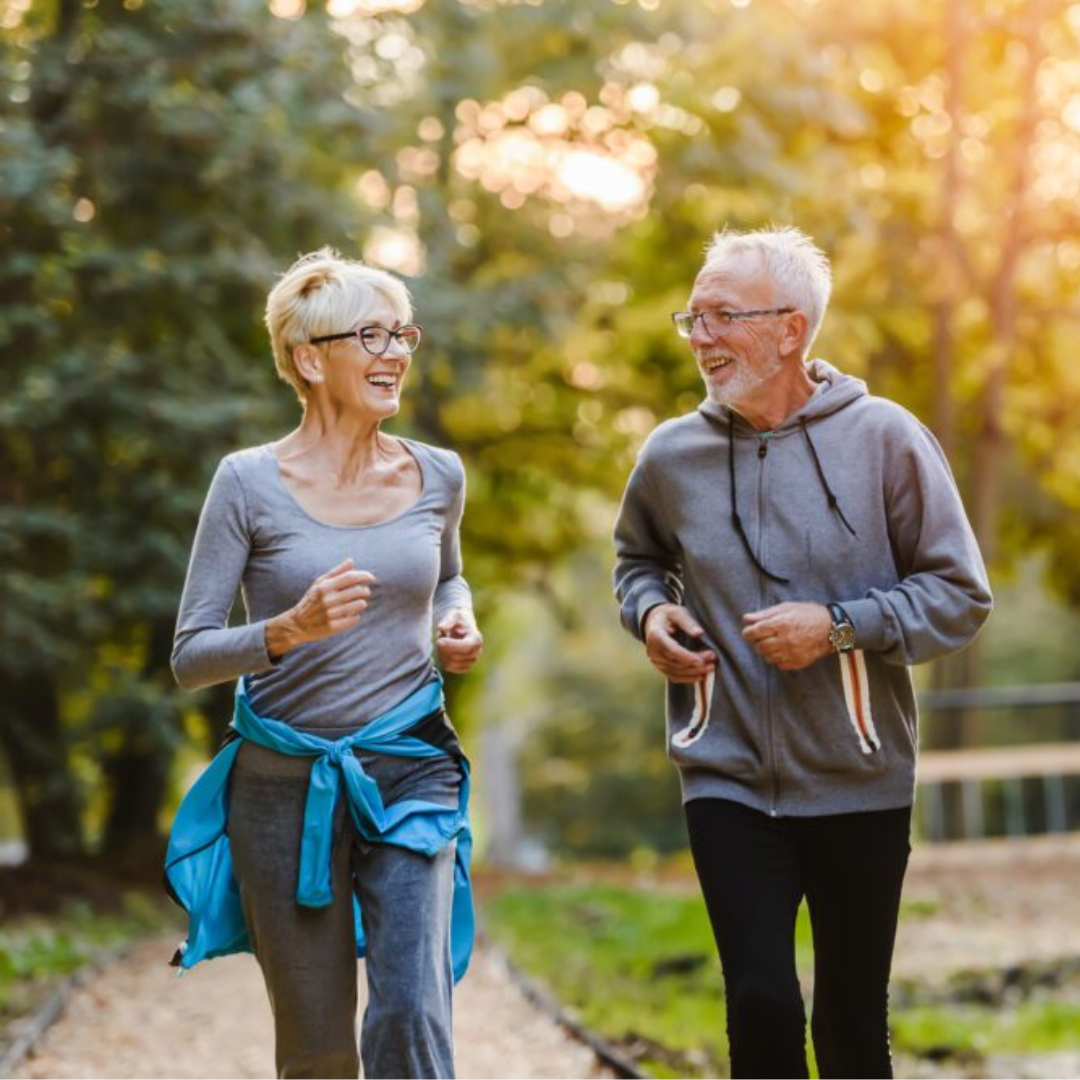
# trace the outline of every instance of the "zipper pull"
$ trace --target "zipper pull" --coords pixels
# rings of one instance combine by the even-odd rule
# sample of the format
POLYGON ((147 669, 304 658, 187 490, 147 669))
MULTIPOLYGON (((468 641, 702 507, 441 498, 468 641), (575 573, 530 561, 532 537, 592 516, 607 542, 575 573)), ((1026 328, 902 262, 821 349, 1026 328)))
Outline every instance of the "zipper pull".
POLYGON ((759 438, 759 445, 757 455, 759 459, 764 459, 766 456, 768 448, 768 444, 766 438, 759 438))

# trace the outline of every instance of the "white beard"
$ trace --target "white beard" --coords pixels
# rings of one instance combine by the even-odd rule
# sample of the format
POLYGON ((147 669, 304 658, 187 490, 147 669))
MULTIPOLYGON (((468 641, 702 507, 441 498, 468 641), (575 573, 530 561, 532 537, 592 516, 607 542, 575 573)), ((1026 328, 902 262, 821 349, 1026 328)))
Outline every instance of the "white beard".
POLYGON ((776 356, 763 368, 750 369, 740 360, 733 361, 737 367, 736 372, 721 385, 714 383, 703 374, 708 399, 716 404, 733 407, 746 400, 749 396, 774 377, 783 369, 784 361, 776 356))

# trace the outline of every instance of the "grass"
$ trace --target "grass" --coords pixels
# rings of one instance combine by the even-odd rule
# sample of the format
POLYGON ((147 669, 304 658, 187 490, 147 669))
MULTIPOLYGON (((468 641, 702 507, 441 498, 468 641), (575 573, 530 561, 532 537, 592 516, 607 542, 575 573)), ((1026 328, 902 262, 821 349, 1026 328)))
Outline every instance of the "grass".
POLYGON ((893 1016, 894 1045, 903 1052, 918 1056, 953 1056, 963 1054, 989 1055, 994 1053, 1033 1054, 1080 1049, 1080 1002, 1047 997, 1026 1001, 1009 1008, 970 1005, 934 1006, 919 1006, 901 1011, 893 1016))
MULTIPOLYGON (((563 885, 505 887, 485 905, 486 929, 505 948, 516 964, 577 1014, 586 1025, 625 1049, 649 1075, 697 1077, 728 1075, 728 1053, 722 983, 710 928, 700 896, 618 884, 563 885)), ((917 990, 892 1011, 893 1050, 899 1054, 940 1059, 957 1055, 1046 1052, 1080 1048, 1080 998, 1074 985, 1050 991, 1044 988, 1008 1005, 920 1002, 917 990)), ((810 930, 805 906, 798 917, 796 945, 798 967, 804 977, 813 970, 810 930)), ((934 913, 926 903, 904 906, 901 918, 914 919, 934 913)))
POLYGON ((74 903, 57 915, 25 917, 8 921, 0 931, 0 1026, 31 1012, 58 981, 90 961, 150 932, 160 931, 167 921, 163 904, 134 892, 125 896, 117 911, 107 914, 96 913, 88 904, 74 903))
MULTIPOLYGON (((724 1068, 728 1054, 721 978, 712 935, 702 901, 697 895, 646 892, 616 884, 515 889, 499 893, 484 910, 488 927, 522 969, 548 987, 561 1002, 572 1007, 586 1025, 633 1051, 640 1062, 655 1076, 709 1076, 724 1068)), ((803 962, 810 961, 809 923, 801 916, 797 930, 797 950, 803 962)))

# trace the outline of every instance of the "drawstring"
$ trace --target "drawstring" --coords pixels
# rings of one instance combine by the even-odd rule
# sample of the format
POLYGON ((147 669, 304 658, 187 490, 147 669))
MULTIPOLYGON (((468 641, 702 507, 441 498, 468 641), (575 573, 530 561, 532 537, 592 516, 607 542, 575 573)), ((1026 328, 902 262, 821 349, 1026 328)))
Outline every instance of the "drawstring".
MULTIPOLYGON (((735 464, 735 452, 734 411, 729 411, 728 431, 729 437, 729 462, 731 519, 746 551, 755 567, 768 578, 779 583, 788 584, 790 579, 771 572, 757 558, 747 536, 737 508, 737 494, 735 464)), ((838 515, 844 526, 852 536, 857 538, 857 533, 848 521, 835 495, 829 485, 817 452, 808 430, 806 418, 800 416, 800 424, 811 454, 819 480, 827 498, 828 504, 838 515)))
POLYGON ((745 532, 737 507, 737 493, 735 473, 735 448, 734 425, 734 412, 729 412, 729 463, 731 511, 732 521, 748 555, 757 569, 767 577, 779 583, 788 584, 790 579, 773 573, 763 566, 756 556, 745 532))
POLYGON ((835 495, 830 488, 818 455, 808 430, 806 417, 800 417, 800 423, 822 486, 826 494, 829 506, 838 514, 842 522, 852 536, 857 538, 857 534, 846 518, 835 495))

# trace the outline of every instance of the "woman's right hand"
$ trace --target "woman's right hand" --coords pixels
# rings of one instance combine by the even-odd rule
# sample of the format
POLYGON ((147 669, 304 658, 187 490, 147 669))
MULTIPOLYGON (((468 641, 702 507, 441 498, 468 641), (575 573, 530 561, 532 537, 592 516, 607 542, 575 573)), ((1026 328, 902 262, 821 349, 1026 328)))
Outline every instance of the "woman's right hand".
POLYGON ((355 569, 351 558, 316 578, 297 605, 286 612, 269 620, 266 625, 266 646, 270 659, 276 659, 297 646, 331 636, 354 627, 367 606, 375 578, 368 572, 355 569))

